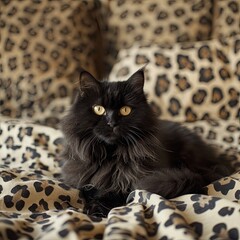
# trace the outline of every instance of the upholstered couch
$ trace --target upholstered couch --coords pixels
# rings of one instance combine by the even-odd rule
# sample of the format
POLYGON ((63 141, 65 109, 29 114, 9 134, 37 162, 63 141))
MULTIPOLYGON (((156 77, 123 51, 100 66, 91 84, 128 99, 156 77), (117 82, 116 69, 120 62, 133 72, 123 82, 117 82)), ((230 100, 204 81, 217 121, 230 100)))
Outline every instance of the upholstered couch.
POLYGON ((0 239, 7 239, 175 239, 240 239, 240 234, 240 117, 240 0, 136 0, 44 1, 36 0, 14 1, 3 0, 0 4, 0 195, 0 239), (160 118, 178 121, 200 134, 209 143, 219 148, 221 154, 227 155, 236 172, 207 186, 208 195, 191 194, 168 200, 140 189, 131 193, 128 198, 127 205, 112 210, 106 219, 85 215, 82 210, 84 203, 79 190, 71 188, 61 182, 59 154, 62 148, 62 135, 58 127, 58 123, 69 107, 78 88, 78 75, 81 68, 88 70, 97 78, 115 81, 126 79, 129 75, 146 64, 145 89, 149 102, 160 118))

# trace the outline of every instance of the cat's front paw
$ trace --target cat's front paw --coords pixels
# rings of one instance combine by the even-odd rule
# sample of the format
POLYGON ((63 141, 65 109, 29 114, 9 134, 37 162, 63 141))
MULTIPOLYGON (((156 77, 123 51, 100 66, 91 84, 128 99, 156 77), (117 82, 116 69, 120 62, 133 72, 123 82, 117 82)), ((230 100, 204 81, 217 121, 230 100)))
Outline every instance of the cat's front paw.
POLYGON ((85 200, 85 205, 83 211, 85 214, 100 217, 107 217, 108 214, 110 210, 110 208, 107 208, 104 204, 104 199, 100 200, 102 199, 98 196, 99 192, 93 185, 89 184, 84 186, 80 188, 80 190, 85 200))
POLYGON ((83 210, 83 211, 85 214, 94 216, 99 217, 105 218, 107 217, 110 210, 111 209, 109 209, 103 205, 98 201, 93 200, 91 201, 87 203, 86 202, 83 210))
POLYGON ((98 193, 98 191, 93 185, 89 184, 85 185, 80 188, 80 191, 83 197, 86 201, 86 202, 90 201, 94 199, 98 193))

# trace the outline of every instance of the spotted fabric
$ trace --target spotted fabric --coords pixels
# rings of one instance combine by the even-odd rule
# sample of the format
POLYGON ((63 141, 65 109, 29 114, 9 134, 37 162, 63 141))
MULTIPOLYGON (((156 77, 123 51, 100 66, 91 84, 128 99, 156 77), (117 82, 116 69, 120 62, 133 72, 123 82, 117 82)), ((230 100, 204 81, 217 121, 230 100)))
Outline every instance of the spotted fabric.
POLYGON ((145 71, 145 75, 146 79, 144 88, 149 101, 157 115, 162 118, 180 121, 186 121, 190 122, 202 119, 221 119, 226 120, 233 119, 239 121, 240 117, 240 33, 239 35, 208 41, 203 41, 187 43, 179 43, 164 45, 155 44, 145 45, 135 45, 128 49, 123 49, 119 52, 118 61, 114 66, 109 76, 109 81, 125 80, 135 71, 147 64, 145 71))
MULTIPOLYGON (((52 239, 107 239, 111 240, 122 239, 233 239, 239 239, 240 235, 239 219, 240 215, 240 170, 228 177, 219 180, 207 186, 209 195, 190 194, 167 200, 158 195, 138 189, 129 195, 126 205, 112 210, 106 219, 83 214, 84 201, 78 189, 73 189, 61 182, 60 173, 61 162, 58 155, 62 148, 62 135, 60 131, 49 127, 37 125, 33 123, 14 120, 5 120, 1 119, 0 124, 0 239, 37 239, 41 240, 52 239)), ((240 169, 240 155, 239 142, 240 130, 239 125, 222 121, 215 122, 199 121, 200 122, 185 124, 212 143, 221 148, 223 152, 231 154, 231 160, 236 169, 240 169)))
POLYGON ((217 0, 219 1, 215 1, 214 11, 213 32, 213 37, 219 37, 234 36, 240 33, 240 1, 238 0, 237 1, 231 0, 217 0))
POLYGON ((116 56, 119 50, 131 47, 134 43, 141 44, 148 44, 155 43, 159 44, 168 43, 196 41, 209 39, 212 34, 213 10, 214 4, 214 0, 160 0, 117 0, 113 1, 109 0, 103 0, 105 7, 101 9, 107 22, 101 21, 103 35, 104 35, 104 63, 103 67, 108 74, 116 60, 116 56))
POLYGON ((98 52, 96 46, 98 39, 96 20, 96 12, 101 3, 94 1, 70 1, 66 0, 56 1, 43 1, 37 0, 15 1, 2 0, 0 6, 0 33, 1 31, 0 52, 0 114, 9 117, 30 119, 49 126, 56 126, 59 120, 70 103, 72 97, 77 87, 78 75, 81 67, 89 70, 93 75, 97 76, 97 71, 95 63, 98 56, 98 52))

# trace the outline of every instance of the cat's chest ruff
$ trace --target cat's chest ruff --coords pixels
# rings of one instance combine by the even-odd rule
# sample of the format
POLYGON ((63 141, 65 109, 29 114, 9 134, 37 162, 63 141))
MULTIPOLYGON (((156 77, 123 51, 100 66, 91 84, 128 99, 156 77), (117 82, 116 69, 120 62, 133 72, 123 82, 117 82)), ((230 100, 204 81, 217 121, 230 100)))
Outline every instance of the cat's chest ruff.
POLYGON ((131 189, 134 182, 140 177, 141 171, 139 171, 139 167, 134 164, 129 157, 126 152, 126 150, 124 151, 115 146, 116 147, 112 146, 108 149, 106 158, 102 160, 98 167, 97 171, 95 173, 91 178, 90 183, 100 189, 104 189, 107 191, 123 192, 127 192, 131 189))

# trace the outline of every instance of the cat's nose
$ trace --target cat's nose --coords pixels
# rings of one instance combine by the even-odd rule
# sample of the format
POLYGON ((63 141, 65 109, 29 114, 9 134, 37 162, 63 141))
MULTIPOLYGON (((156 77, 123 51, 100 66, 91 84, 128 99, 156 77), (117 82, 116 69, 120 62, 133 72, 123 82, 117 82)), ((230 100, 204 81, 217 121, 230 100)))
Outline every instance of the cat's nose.
POLYGON ((106 124, 109 126, 112 128, 113 128, 117 125, 116 122, 112 121, 110 121, 106 124))

